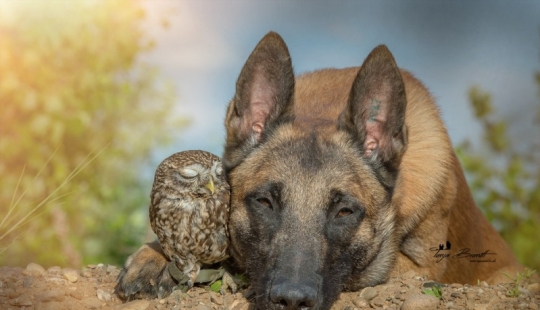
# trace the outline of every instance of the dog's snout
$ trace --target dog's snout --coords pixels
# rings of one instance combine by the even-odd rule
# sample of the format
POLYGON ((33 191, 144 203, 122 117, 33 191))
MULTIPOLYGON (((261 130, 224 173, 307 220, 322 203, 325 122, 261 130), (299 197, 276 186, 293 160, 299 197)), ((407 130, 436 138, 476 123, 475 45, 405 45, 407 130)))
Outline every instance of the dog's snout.
POLYGON ((294 283, 281 278, 280 280, 275 281, 271 288, 270 294, 270 298, 274 305, 279 306, 285 309, 310 309, 316 305, 317 297, 317 288, 315 284, 310 281, 307 281, 303 283, 294 283))

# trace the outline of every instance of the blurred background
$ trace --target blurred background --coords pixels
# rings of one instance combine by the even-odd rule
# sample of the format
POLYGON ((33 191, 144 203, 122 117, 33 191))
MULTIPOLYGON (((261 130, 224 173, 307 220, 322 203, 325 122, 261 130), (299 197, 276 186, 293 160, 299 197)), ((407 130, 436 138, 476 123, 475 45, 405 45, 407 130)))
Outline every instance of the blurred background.
POLYGON ((174 152, 189 149, 202 149, 221 155, 224 139, 223 119, 228 102, 233 96, 237 76, 254 46, 270 29, 279 32, 288 44, 296 74, 325 67, 359 66, 374 46, 383 43, 390 48, 399 66, 413 72, 434 95, 466 173, 478 205, 512 247, 521 262, 535 269, 540 268, 540 253, 537 240, 540 214, 540 1, 348 1, 142 1, 120 0, 98 1, 49 1, 0 0, 0 265, 23 266, 34 261, 46 267, 54 265, 80 267, 84 264, 101 262, 119 265, 144 242, 154 239, 149 229, 147 212, 153 173, 159 162, 174 152))

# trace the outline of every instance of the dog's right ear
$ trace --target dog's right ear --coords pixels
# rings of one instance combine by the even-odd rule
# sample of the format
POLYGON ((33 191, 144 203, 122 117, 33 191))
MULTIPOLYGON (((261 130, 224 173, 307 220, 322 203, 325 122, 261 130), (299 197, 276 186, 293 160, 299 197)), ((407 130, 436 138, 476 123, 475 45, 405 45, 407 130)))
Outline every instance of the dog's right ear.
POLYGON ((293 116, 294 75, 290 57, 286 44, 276 32, 270 32, 261 40, 249 57, 242 70, 236 84, 236 93, 228 108, 225 123, 227 137, 223 161, 225 169, 229 170, 234 167, 269 135, 273 128, 284 122, 292 120, 293 116))

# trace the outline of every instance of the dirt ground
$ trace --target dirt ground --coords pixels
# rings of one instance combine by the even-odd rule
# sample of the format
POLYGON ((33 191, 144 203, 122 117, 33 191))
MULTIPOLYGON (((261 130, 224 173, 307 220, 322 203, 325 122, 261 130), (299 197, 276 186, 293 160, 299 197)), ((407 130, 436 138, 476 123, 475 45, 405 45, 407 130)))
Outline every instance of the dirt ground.
MULTIPOLYGON (((124 303, 115 296, 114 289, 116 278, 120 271, 119 267, 101 264, 91 265, 79 270, 57 267, 45 268, 37 264, 29 264, 26 268, 14 267, 0 267, 0 309, 56 310, 71 309, 129 309, 134 310, 157 309, 183 309, 206 310, 225 309, 240 310, 255 309, 251 302, 254 294, 248 287, 235 294, 221 295, 212 291, 207 287, 195 287, 187 293, 176 291, 165 299, 139 300, 124 303)), ((408 271, 400 277, 390 279, 389 283, 357 292, 343 293, 332 309, 472 309, 476 310, 491 309, 539 309, 540 301, 540 285, 536 283, 522 283, 514 294, 507 293, 515 287, 509 284, 490 286, 483 282, 473 285, 465 285, 457 284, 441 285, 408 271), (437 285, 442 293, 439 298, 424 294, 422 290, 431 289, 437 285)))

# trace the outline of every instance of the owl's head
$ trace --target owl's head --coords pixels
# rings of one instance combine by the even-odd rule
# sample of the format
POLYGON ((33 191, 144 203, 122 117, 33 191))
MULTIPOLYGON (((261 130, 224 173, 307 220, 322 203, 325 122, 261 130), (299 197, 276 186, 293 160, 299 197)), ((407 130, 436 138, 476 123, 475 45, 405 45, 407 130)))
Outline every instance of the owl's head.
POLYGON ((183 193, 187 192, 204 196, 212 196, 223 179, 223 171, 220 158, 210 153, 203 151, 185 151, 174 154, 162 162, 158 167, 155 178, 154 186, 159 184, 177 192, 183 193))

